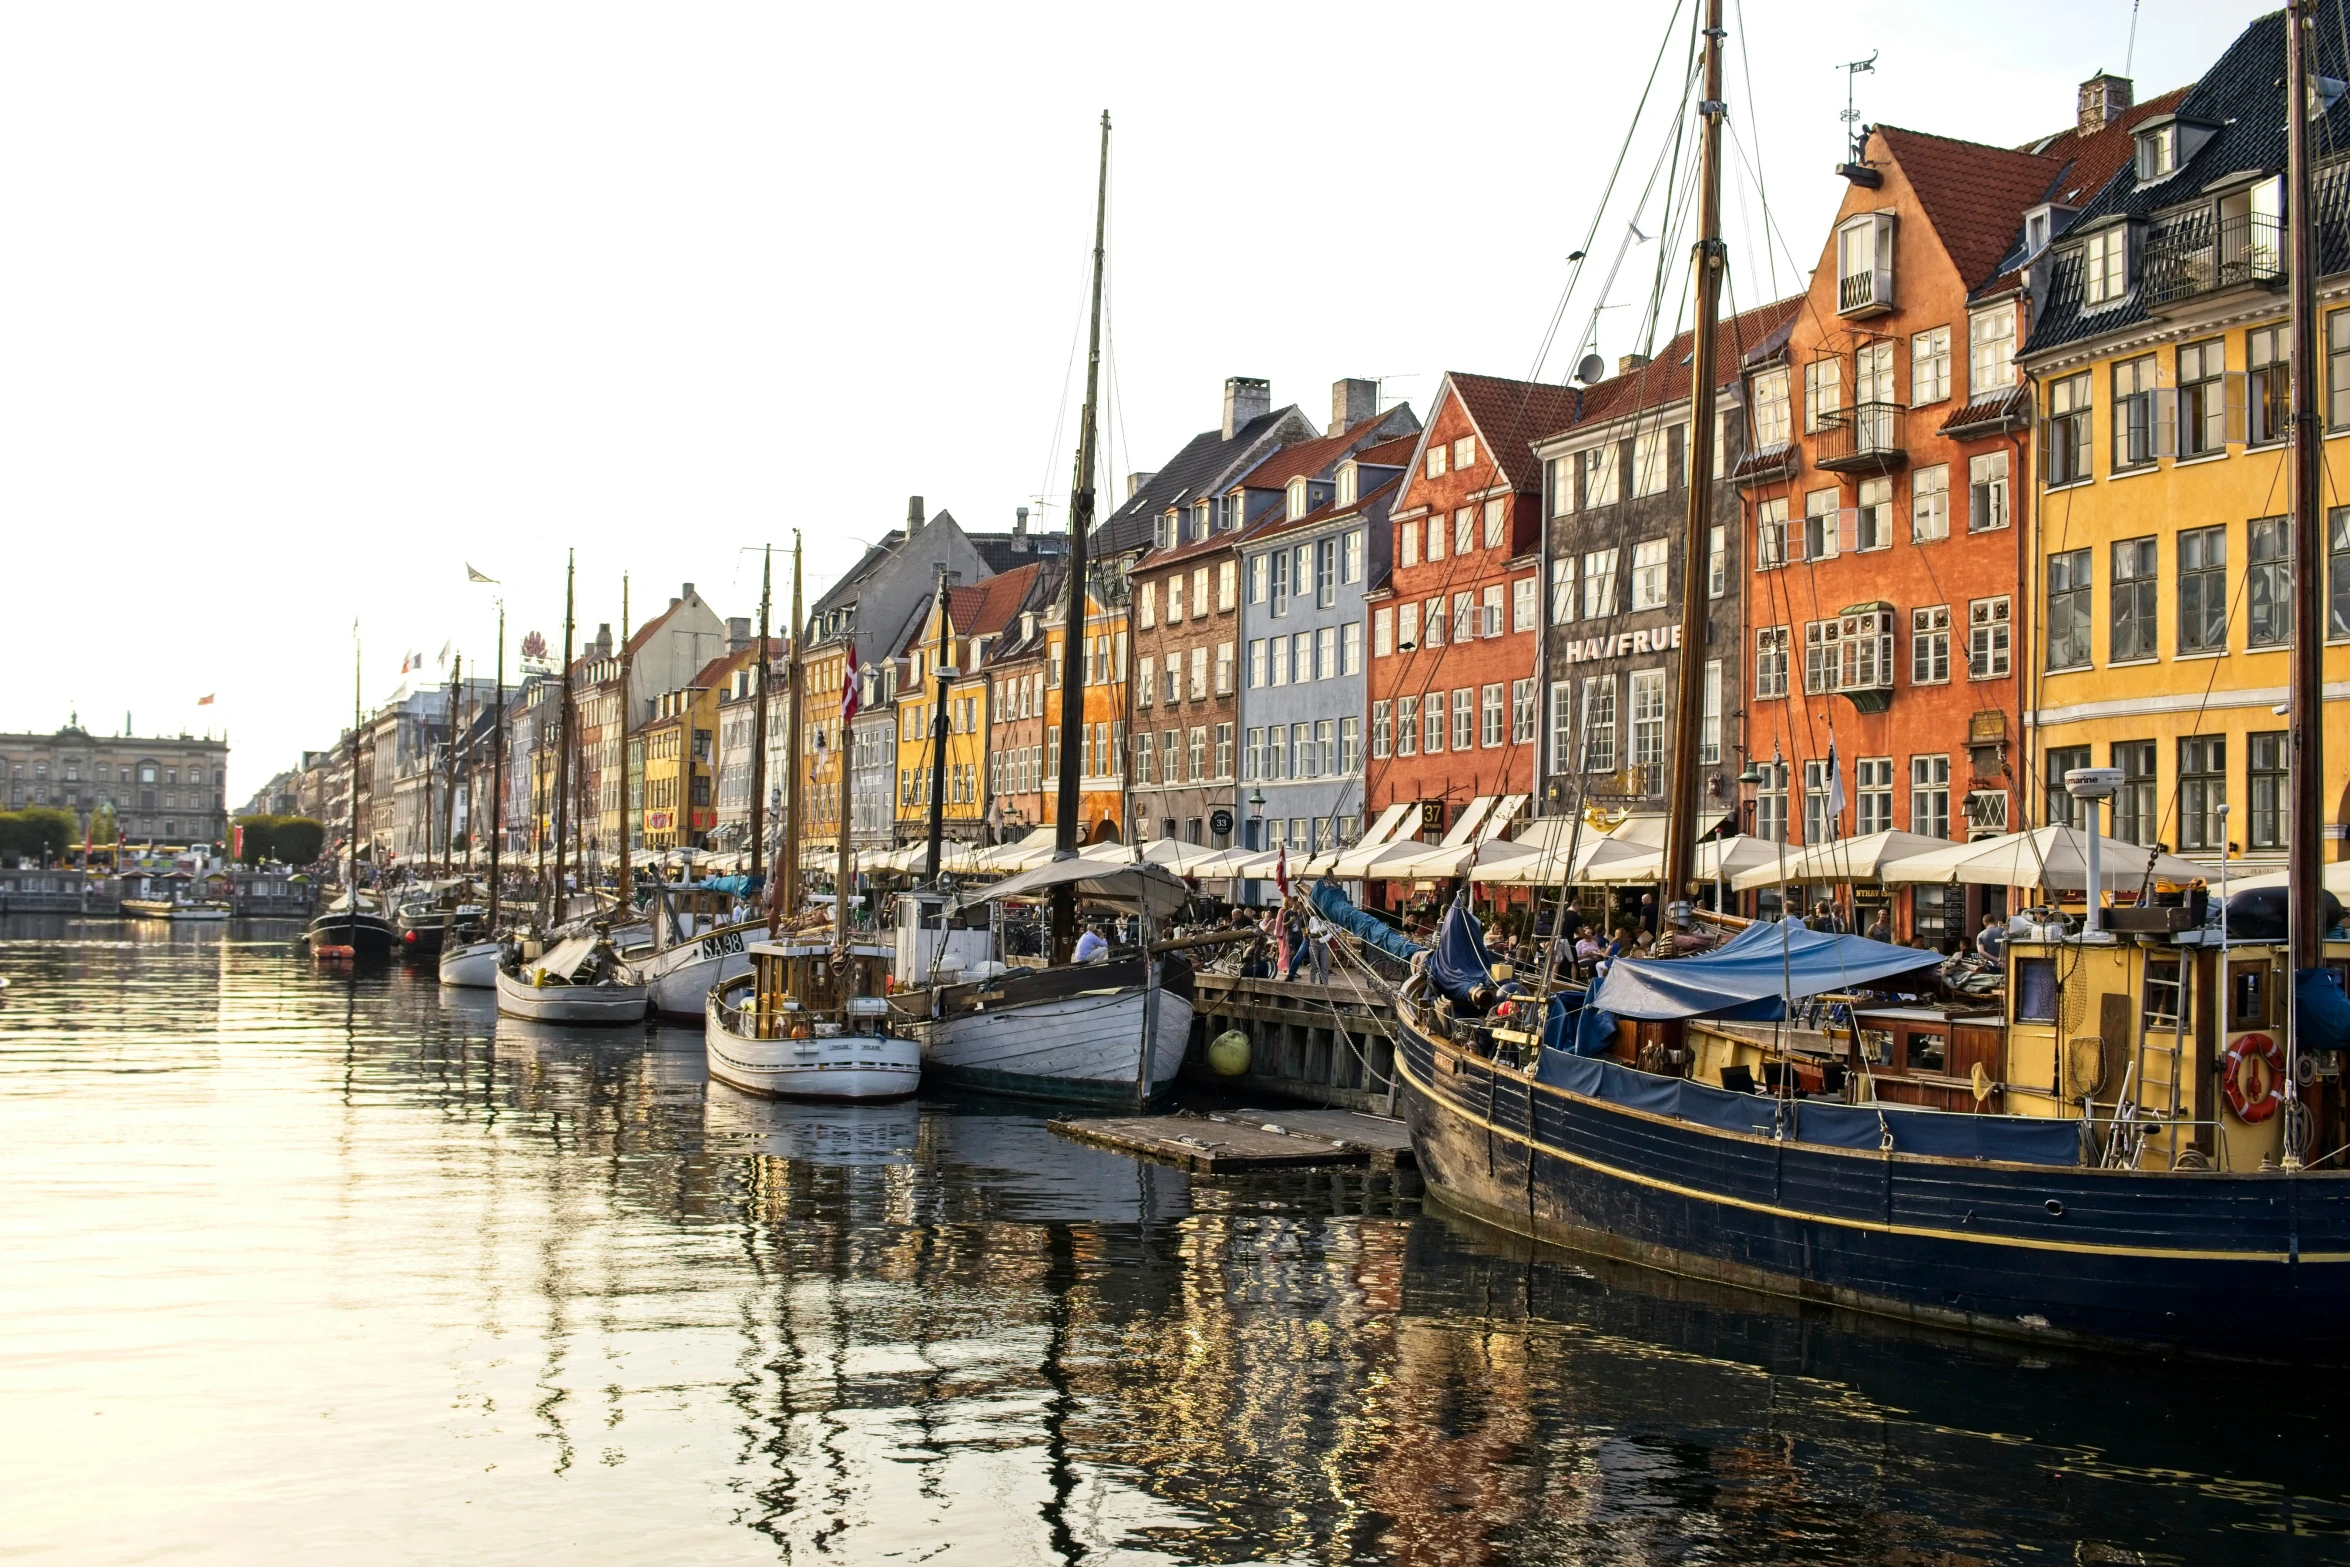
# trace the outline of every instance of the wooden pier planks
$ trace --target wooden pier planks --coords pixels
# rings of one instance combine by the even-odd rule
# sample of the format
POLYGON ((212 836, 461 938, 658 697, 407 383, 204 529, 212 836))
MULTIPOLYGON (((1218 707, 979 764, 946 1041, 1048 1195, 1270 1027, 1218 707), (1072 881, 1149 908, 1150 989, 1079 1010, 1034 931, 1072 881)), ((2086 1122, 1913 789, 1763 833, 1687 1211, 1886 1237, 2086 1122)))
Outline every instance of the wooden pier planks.
POLYGON ((1051 1129, 1067 1138, 1208 1175, 1337 1166, 1410 1167, 1413 1161, 1408 1136, 1401 1121, 1340 1110, 1284 1109, 1055 1120, 1051 1129))

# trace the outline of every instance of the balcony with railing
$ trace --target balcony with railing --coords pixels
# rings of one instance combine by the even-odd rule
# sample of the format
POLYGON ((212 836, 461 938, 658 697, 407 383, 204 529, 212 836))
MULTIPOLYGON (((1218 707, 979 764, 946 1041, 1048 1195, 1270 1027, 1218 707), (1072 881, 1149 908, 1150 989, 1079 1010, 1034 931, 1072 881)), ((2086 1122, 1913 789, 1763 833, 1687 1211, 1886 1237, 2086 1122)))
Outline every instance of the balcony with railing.
POLYGON ((1905 407, 1889 401, 1870 401, 1824 414, 1813 438, 1813 465, 1822 470, 1872 475, 1886 474, 1905 465, 1905 407))
POLYGON ((2270 213, 2247 210, 2239 203, 2222 200, 2170 215, 2155 225, 2147 237, 2143 273, 2147 306, 2157 309, 2237 288, 2278 289, 2287 281, 2284 220, 2270 213))

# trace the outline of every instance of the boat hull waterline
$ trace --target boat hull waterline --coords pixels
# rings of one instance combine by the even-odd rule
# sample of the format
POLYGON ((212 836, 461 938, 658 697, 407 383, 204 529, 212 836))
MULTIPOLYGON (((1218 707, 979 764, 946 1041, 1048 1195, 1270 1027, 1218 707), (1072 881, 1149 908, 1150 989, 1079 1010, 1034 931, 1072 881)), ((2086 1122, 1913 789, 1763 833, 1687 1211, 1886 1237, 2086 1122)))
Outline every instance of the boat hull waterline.
POLYGON ((919 1087, 922 1068, 921 1047, 913 1040, 890 1034, 842 1034, 796 1039, 753 1039, 725 1027, 719 995, 714 990, 705 1002, 705 1037, 709 1074, 713 1079, 744 1092, 768 1098, 831 1101, 866 1101, 900 1099, 913 1095, 919 1087))
POLYGON ((2350 1302, 2350 1181, 2338 1176, 2151 1172, 2011 1164, 1829 1148, 1722 1131, 1574 1094, 1435 1041, 1399 1018, 1398 1078, 1416 1156, 1434 1197, 1472 1217, 1530 1238, 1757 1290, 1976 1332, 2073 1342, 2173 1347, 2245 1358, 2273 1358, 2335 1345, 2350 1302))
POLYGON ((438 961, 438 980, 441 985, 456 988, 495 989, 503 947, 494 940, 468 943, 443 951, 438 961))
POLYGON ((689 1023, 704 1015, 705 1005, 714 988, 751 972, 747 943, 764 932, 763 925, 748 923, 714 930, 659 951, 625 960, 628 978, 649 988, 653 1012, 661 1018, 689 1023))
POLYGON ((647 992, 643 986, 610 984, 558 984, 535 986, 500 968, 495 975, 499 1014, 525 1021, 600 1026, 640 1025, 647 1017, 647 992))
MULTIPOLYGON (((911 1029, 925 1041, 926 1073, 942 1086, 1078 1104, 1131 1108, 1136 1098, 1146 997, 1139 985, 1087 991, 913 1024, 911 1029)), ((1155 1100, 1175 1083, 1188 1045, 1195 1007, 1186 989, 1160 988, 1149 1076, 1149 1096, 1155 1100)))
POLYGON ((318 916, 308 927, 307 938, 312 947, 342 946, 351 948, 363 957, 381 957, 389 954, 397 942, 392 923, 379 914, 363 909, 354 914, 350 910, 338 909, 318 916))

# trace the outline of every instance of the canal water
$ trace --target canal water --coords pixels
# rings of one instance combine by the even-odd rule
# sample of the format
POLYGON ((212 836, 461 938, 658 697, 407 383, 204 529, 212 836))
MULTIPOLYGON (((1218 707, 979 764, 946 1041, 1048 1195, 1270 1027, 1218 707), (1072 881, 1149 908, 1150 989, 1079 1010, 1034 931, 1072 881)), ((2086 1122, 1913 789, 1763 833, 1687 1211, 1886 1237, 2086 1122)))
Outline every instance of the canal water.
POLYGON ((15 916, 0 924, 0 1556, 42 1561, 626 1562, 2273 1563, 2350 1560, 2350 1400, 2341 1377, 2048 1356, 1924 1336, 1520 1247, 1424 1206, 1409 1180, 1354 1174, 1200 1180, 1061 1141, 1028 1109, 946 1101, 860 1109, 771 1105, 709 1084, 694 1031, 560 1031, 497 1019, 491 1000, 398 968, 347 979, 313 972, 284 927, 173 928, 15 916))

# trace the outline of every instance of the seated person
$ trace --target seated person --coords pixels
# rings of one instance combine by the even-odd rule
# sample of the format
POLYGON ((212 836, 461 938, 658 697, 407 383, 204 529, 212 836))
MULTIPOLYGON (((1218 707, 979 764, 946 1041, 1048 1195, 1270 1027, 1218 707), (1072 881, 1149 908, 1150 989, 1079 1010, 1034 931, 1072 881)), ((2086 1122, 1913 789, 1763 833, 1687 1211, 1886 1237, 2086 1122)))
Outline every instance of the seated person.
POLYGON ((1109 944, 1103 934, 1101 925, 1097 922, 1088 925, 1077 941, 1072 960, 1079 964, 1106 961, 1109 951, 1109 944))

